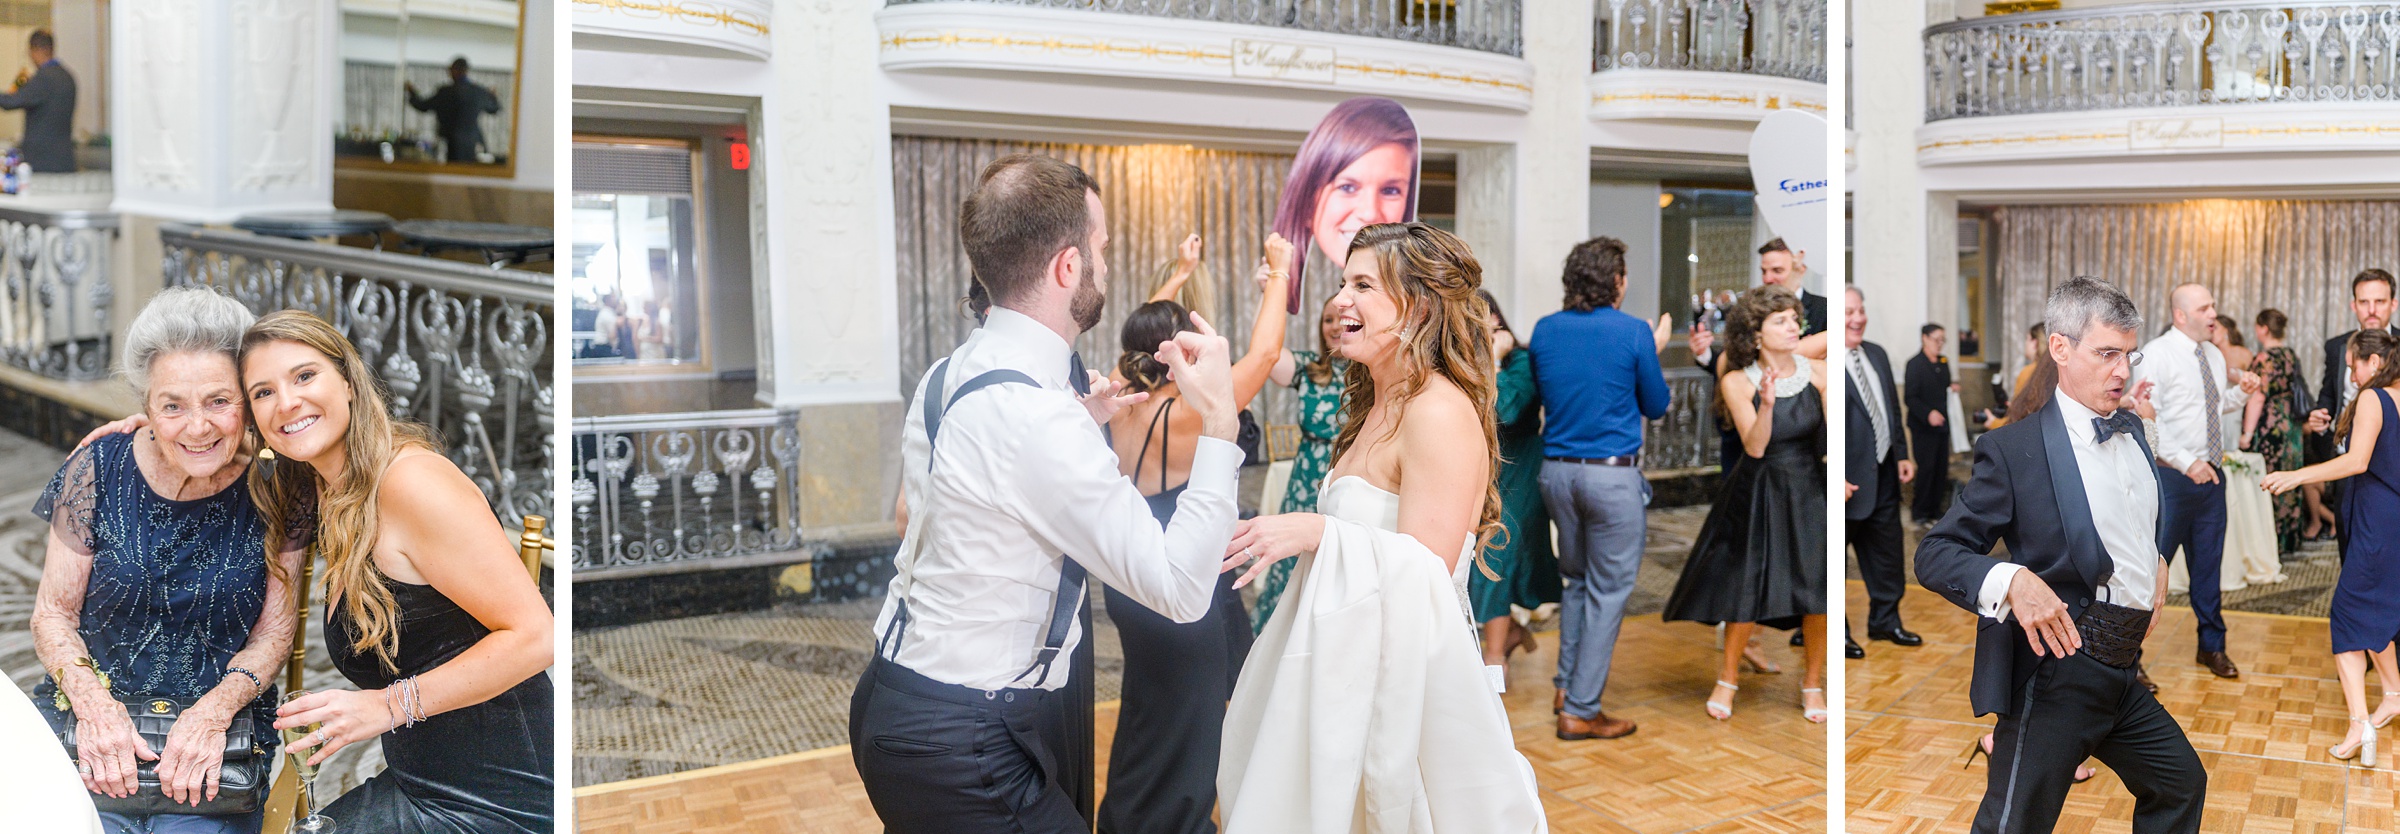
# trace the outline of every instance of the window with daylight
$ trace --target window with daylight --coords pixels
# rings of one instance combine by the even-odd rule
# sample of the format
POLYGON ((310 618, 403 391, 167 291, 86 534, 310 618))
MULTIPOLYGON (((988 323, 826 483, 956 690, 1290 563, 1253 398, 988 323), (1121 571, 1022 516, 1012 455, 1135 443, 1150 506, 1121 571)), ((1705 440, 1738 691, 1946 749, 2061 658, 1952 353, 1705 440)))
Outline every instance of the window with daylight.
POLYGON ((699 220, 696 211, 697 149, 688 141, 663 139, 606 139, 579 137, 574 144, 573 245, 571 258, 572 350, 577 366, 698 369, 705 364, 700 338, 703 294, 698 260, 699 220))

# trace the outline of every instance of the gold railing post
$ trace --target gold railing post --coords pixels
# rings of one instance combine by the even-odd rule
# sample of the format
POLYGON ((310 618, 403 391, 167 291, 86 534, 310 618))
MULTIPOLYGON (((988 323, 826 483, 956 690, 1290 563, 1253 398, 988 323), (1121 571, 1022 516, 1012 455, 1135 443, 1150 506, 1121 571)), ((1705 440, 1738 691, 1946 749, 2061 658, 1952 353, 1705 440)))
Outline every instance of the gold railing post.
POLYGON ((556 549, 555 539, 542 535, 547 524, 546 517, 537 515, 523 516, 524 528, 519 544, 520 556, 529 574, 538 584, 540 576, 541 556, 545 550, 556 549))

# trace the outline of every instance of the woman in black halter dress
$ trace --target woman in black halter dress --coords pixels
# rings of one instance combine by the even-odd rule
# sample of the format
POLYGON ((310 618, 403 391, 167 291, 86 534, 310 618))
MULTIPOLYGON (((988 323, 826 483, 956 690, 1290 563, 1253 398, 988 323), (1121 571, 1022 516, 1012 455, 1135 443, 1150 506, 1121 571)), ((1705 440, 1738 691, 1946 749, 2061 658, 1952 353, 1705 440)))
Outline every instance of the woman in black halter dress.
POLYGON ((1664 610, 1664 620, 1727 624, 1718 682, 1706 706, 1711 718, 1731 718, 1742 650, 1754 626, 1804 629, 1807 666, 1802 685, 1804 718, 1821 723, 1827 715, 1822 701, 1826 602, 1823 589, 1826 524, 1824 485, 1825 369, 1797 354, 1799 302, 1788 292, 1769 285, 1746 292, 1734 309, 1726 378, 1719 387, 1728 397, 1746 394, 1751 408, 1734 411, 1746 448, 1725 479, 1664 610), (1764 429, 1764 444, 1755 443, 1754 429, 1764 429), (1816 707, 1805 704, 1811 694, 1820 699, 1816 707), (1769 367, 1790 368, 1771 377, 1769 367))
MULTIPOLYGON (((1216 776, 1225 707, 1252 642, 1252 631, 1232 573, 1222 573, 1209 612, 1196 622, 1180 625, 1103 586, 1108 613, 1118 632, 1125 657, 1120 709, 1109 760, 1107 790, 1096 814, 1100 834, 1208 834, 1215 831, 1216 776)), ((1110 426, 1121 459, 1132 462, 1124 471, 1143 491, 1155 517, 1164 525, 1173 515, 1199 434, 1197 412, 1175 409, 1175 386, 1150 351, 1190 327, 1190 311, 1172 300, 1174 281, 1129 316, 1121 331, 1122 354, 1117 369, 1132 391, 1149 393, 1152 399, 1119 413, 1110 426), (1149 469, 1152 444, 1158 447, 1157 469, 1149 469), (1127 458, 1127 446, 1138 442, 1138 448, 1127 458)), ((1237 407, 1245 408, 1264 386, 1281 352, 1290 245, 1271 235, 1259 311, 1247 352, 1233 366, 1237 407)))
POLYGON ((551 614, 481 493, 439 450, 424 427, 391 421, 371 372, 350 343, 328 324, 305 313, 285 310, 260 319, 243 339, 240 367, 254 422, 279 461, 253 469, 253 489, 273 537, 294 516, 310 519, 325 566, 325 632, 330 660, 359 689, 326 689, 295 698, 278 709, 277 729, 316 727, 288 748, 316 763, 345 746, 379 738, 386 769, 322 809, 343 834, 547 834, 552 831, 553 752, 551 614))

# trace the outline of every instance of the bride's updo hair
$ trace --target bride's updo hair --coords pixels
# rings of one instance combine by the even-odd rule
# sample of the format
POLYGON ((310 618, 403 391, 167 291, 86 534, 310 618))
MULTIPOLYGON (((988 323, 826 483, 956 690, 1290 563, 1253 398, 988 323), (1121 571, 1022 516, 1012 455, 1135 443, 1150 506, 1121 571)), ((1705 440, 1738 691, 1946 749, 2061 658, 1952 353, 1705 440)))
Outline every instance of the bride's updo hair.
POLYGON ((1136 308, 1127 318, 1121 328, 1121 352, 1116 366, 1120 375, 1127 381, 1128 393, 1150 392, 1168 383, 1168 367, 1156 358, 1155 351, 1161 343, 1174 338, 1177 333, 1191 329, 1189 309, 1172 300, 1150 301, 1136 308))
MULTIPOLYGON (((1396 359, 1402 372, 1395 391, 1390 392, 1391 424, 1395 433, 1410 400, 1420 393, 1429 374, 1439 374, 1459 388, 1476 407, 1482 428, 1482 442, 1494 480, 1501 465, 1496 438, 1494 368, 1486 303, 1478 296, 1482 279, 1479 263, 1465 243, 1452 234, 1420 222, 1366 225, 1354 238, 1349 253, 1373 250, 1381 284, 1398 305, 1401 338, 1396 359)), ((1342 428, 1332 447, 1337 460, 1356 442, 1378 392, 1364 362, 1350 362, 1346 371, 1342 428)), ((1489 579, 1499 579, 1482 561, 1482 551, 1504 532, 1497 481, 1489 479, 1477 530, 1476 562, 1489 579)))

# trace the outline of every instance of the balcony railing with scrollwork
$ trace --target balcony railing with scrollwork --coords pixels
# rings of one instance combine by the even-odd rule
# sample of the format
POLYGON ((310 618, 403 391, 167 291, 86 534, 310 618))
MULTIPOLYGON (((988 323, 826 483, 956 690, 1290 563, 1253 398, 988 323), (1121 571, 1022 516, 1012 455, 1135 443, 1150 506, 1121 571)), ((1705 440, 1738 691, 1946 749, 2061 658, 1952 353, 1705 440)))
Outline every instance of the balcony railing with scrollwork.
POLYGON ((1641 459, 1642 467, 1646 472, 1693 470, 1719 465, 1718 432, 1713 409, 1716 384, 1707 371, 1694 367, 1672 367, 1663 371, 1671 396, 1668 412, 1659 420, 1648 423, 1641 459))
POLYGON ((113 295, 110 262, 118 227, 118 216, 104 212, 31 210, 0 207, 0 361, 51 378, 76 381, 104 379, 110 372, 113 295))
POLYGON ((794 553, 801 549, 798 482, 801 447, 796 412, 748 410, 577 418, 575 425, 571 495, 575 516, 572 558, 578 578, 622 574, 642 567, 694 562, 727 565, 729 559, 794 553))
POLYGON ((1073 11, 1095 11, 1284 28, 1442 45, 1515 56, 1521 56, 1520 0, 1453 0, 1431 3, 1402 0, 888 0, 887 6, 899 6, 943 2, 971 2, 1073 11))
POLYGON ((552 343, 555 303, 550 275, 346 247, 167 224, 161 230, 165 279, 168 286, 205 285, 225 291, 257 313, 297 308, 327 320, 349 338, 386 387, 394 417, 426 423, 442 438, 447 455, 483 490, 503 524, 520 528, 522 516, 551 514, 553 404, 552 343))
POLYGON ((2384 102, 2400 100, 2400 5, 2297 1, 2269 4, 2252 2, 2131 5, 2069 11, 2015 14, 1956 21, 1925 30, 1927 121, 1965 117, 2149 107, 2296 102, 2384 102))
POLYGON ((1747 73, 1821 82, 1825 81, 1826 5, 1820 0, 1598 0, 1594 14, 1594 72, 1638 68, 1747 73))

